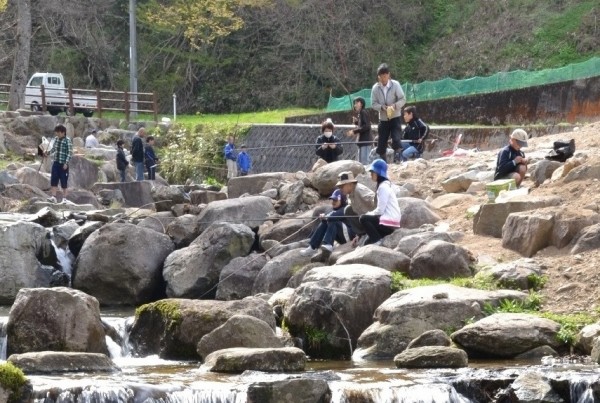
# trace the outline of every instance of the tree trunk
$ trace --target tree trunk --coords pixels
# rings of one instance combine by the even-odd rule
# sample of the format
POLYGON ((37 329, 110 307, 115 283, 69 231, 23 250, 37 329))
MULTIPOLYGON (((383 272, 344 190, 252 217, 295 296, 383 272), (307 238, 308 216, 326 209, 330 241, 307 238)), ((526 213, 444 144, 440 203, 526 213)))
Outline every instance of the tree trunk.
POLYGON ((32 30, 31 7, 31 0, 17 0, 18 9, 17 24, 16 49, 10 90, 8 110, 16 110, 25 106, 25 91, 27 82, 31 44, 32 30))

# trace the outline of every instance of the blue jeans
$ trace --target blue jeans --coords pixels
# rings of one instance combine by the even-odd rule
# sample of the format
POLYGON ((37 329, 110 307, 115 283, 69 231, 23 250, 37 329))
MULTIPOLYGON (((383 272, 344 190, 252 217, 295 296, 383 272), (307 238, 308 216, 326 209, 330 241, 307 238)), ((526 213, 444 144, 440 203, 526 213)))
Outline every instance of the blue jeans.
POLYGON ((143 181, 144 179, 144 164, 143 162, 139 162, 135 161, 134 164, 136 175, 136 181, 143 181))
POLYGON ((410 158, 415 158, 419 156, 420 154, 418 150, 413 146, 409 143, 402 143, 402 146, 403 150, 401 154, 401 157, 402 161, 406 161, 410 158))
POLYGON ((343 231, 343 224, 341 220, 328 219, 344 215, 344 209, 341 208, 328 214, 326 219, 321 221, 315 230, 310 239, 309 245, 314 249, 316 249, 322 244, 332 245, 336 240, 341 244, 346 243, 347 241, 344 236, 343 231))
POLYGON ((363 146, 358 146, 358 160, 361 164, 366 165, 370 164, 369 160, 369 156, 371 149, 370 145, 367 145, 363 146))
POLYGON ((126 171, 124 168, 123 170, 119 170, 121 182, 125 182, 126 180, 126 171))

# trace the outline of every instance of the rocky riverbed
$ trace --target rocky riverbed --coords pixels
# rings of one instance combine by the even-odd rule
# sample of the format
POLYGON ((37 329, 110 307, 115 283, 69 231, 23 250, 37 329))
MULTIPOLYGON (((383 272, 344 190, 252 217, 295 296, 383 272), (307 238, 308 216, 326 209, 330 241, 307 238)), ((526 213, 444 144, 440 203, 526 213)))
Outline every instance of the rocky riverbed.
MULTIPOLYGON (((0 304, 12 307, 1 332, 7 360, 27 372, 114 371, 120 367, 89 354, 108 356, 112 343, 125 346, 132 356, 200 362, 204 371, 224 373, 264 372, 303 373, 312 360, 329 359, 374 362, 385 360, 398 368, 468 368, 475 359, 525 360, 536 363, 576 352, 588 364, 598 362, 600 325, 592 324, 581 330, 575 340, 566 338, 565 324, 535 313, 505 309, 535 304, 545 312, 597 314, 598 202, 600 163, 596 140, 600 124, 592 124, 569 133, 531 139, 527 153, 533 160, 525 194, 504 196, 503 203, 489 203, 485 185, 493 175, 495 151, 463 150, 454 156, 390 166, 390 175, 397 187, 403 227, 384 239, 383 246, 337 246, 331 256, 318 262, 301 254, 319 213, 329 210, 327 199, 341 171, 352 171, 359 180, 356 196, 365 203, 372 201, 373 187, 359 162, 342 161, 314 168, 313 172, 269 173, 232 179, 222 191, 203 185, 170 185, 163 180, 117 183, 112 145, 117 137, 128 141, 136 128, 119 129, 107 121, 65 118, 69 134, 79 146, 88 127, 99 126, 104 147, 88 150, 78 148, 72 174, 74 190, 69 197, 74 204, 47 204, 48 166, 27 160, 10 164, 0 174, 0 304), (138 307, 134 318, 121 335, 101 319, 100 307, 138 307), (556 139, 576 140, 577 153, 564 164, 543 159, 556 139), (462 282, 426 283, 424 279, 449 279, 462 278, 462 282), (421 286, 407 286, 409 280, 423 279, 421 286)), ((21 117, 6 112, 0 120, 4 150, 27 152, 56 124, 56 117, 38 116, 21 117)), ((546 376, 528 377, 515 385, 515 377, 496 383, 492 393, 511 398, 519 391, 547 386, 546 394, 564 399, 566 387, 546 376)), ((452 386, 448 400, 485 401, 480 393, 452 386)), ((326 402, 333 392, 327 380, 308 388, 326 402)), ((260 390, 253 401, 278 401, 276 392, 260 390)), ((301 391, 303 382, 292 382, 301 391)))

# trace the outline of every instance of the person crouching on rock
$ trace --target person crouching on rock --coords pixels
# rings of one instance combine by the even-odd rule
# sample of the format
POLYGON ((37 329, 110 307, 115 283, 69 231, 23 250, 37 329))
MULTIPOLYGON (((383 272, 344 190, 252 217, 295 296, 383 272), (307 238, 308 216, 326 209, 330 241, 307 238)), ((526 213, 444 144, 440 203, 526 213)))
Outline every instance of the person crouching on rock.
POLYGON ((330 163, 338 160, 338 156, 342 154, 343 150, 342 146, 338 137, 333 134, 334 128, 333 122, 328 118, 326 121, 322 123, 321 130, 321 134, 316 141, 316 154, 328 163, 330 163))
POLYGON ((529 160, 521 150, 521 148, 527 147, 527 142, 528 136, 525 130, 521 129, 515 129, 510 136, 509 144, 500 151, 498 155, 494 180, 505 179, 514 179, 516 183, 517 187, 519 187, 527 171, 529 160))
POLYGON ((393 189, 391 181, 387 177, 387 163, 381 159, 377 159, 369 166, 368 170, 371 175, 371 179, 377 183, 376 202, 376 208, 360 217, 359 221, 364 227, 368 236, 364 245, 372 244, 381 245, 382 238, 392 233, 395 229, 400 227, 401 214, 397 198, 393 189))
POLYGON ((319 217, 321 221, 311 236, 308 247, 300 252, 302 256, 310 256, 315 254, 320 245, 322 252, 319 260, 328 258, 333 250, 333 243, 336 241, 341 244, 348 242, 353 237, 348 234, 347 226, 340 220, 335 220, 335 217, 344 216, 344 209, 347 204, 347 198, 340 189, 336 189, 329 198, 332 202, 333 211, 326 215, 322 214, 319 217))

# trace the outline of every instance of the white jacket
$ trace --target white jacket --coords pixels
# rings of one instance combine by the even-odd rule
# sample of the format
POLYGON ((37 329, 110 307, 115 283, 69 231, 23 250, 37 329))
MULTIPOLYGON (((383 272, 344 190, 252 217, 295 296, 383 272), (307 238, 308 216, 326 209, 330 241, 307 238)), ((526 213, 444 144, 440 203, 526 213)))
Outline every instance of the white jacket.
POLYGON ((397 198, 395 194, 390 181, 386 180, 379 185, 377 189, 377 204, 376 208, 367 214, 374 215, 380 215, 379 224, 391 227, 400 227, 401 214, 397 198))

